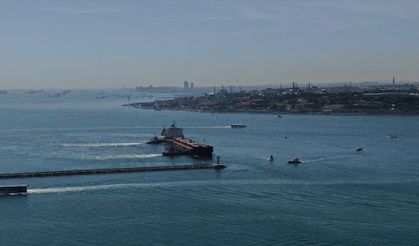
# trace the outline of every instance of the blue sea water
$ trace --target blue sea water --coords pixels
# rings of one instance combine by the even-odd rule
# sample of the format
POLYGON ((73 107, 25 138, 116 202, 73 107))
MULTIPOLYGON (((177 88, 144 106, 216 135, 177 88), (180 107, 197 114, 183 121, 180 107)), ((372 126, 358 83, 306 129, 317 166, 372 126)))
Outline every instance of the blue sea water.
MULTIPOLYGON (((50 97, 48 93, 25 94, 21 90, 0 96, 0 172, 11 172, 91 168, 191 164, 199 162, 213 163, 213 160, 198 160, 187 157, 166 158, 160 155, 164 147, 145 145, 146 141, 174 120, 184 131, 186 136, 214 146, 215 152, 228 167, 222 171, 206 170, 102 175, 0 180, 0 184, 28 184, 30 188, 27 197, 0 197, 0 245, 279 245, 419 245, 419 116, 333 116, 289 115, 279 118, 272 115, 203 113, 131 109, 120 106, 128 100, 114 91, 74 91, 62 97, 50 97), (288 165, 287 160, 297 156, 304 161, 301 165, 288 165), (236 123, 247 124, 245 129, 230 129, 229 125, 236 123), (395 140, 387 137, 392 133, 399 135, 395 140), (357 147, 365 148, 363 153, 354 152, 357 147), (273 162, 267 161, 270 154, 276 158, 273 162)), ((133 101, 170 97, 170 95, 156 95, 152 98, 139 95, 133 101)))

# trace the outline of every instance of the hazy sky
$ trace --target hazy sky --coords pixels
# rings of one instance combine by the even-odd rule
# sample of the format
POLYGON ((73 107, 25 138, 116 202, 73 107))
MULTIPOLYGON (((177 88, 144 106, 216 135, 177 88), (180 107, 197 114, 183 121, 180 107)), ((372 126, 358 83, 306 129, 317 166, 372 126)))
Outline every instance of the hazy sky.
POLYGON ((0 0, 0 89, 21 88, 102 88, 143 85, 182 85, 184 80, 194 81, 196 85, 229 84, 237 85, 286 83, 291 81, 304 82, 362 81, 385 79, 390 80, 394 73, 399 80, 419 81, 419 0, 132 0, 0 0))

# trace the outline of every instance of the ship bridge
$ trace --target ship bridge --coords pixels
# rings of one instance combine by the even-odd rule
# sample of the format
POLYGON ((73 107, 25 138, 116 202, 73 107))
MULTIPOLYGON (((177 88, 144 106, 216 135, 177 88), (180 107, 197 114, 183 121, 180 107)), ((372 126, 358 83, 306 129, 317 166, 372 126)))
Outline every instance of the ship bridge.
POLYGON ((183 131, 183 129, 181 128, 176 127, 175 122, 173 122, 171 126, 168 128, 164 127, 161 133, 161 137, 162 136, 165 138, 173 139, 176 138, 184 138, 183 131))

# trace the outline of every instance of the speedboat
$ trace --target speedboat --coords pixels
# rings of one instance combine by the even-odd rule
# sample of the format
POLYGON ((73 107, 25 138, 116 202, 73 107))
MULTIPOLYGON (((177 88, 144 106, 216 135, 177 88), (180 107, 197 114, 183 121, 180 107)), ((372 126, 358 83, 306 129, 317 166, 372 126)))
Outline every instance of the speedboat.
POLYGON ((357 152, 362 152, 363 150, 363 148, 359 147, 357 148, 356 149, 357 152))
POLYGON ((297 159, 299 158, 295 158, 293 159, 288 161, 288 164, 298 164, 302 163, 301 160, 297 159))
POLYGON ((270 155, 269 160, 269 161, 273 161, 274 159, 273 155, 270 155))

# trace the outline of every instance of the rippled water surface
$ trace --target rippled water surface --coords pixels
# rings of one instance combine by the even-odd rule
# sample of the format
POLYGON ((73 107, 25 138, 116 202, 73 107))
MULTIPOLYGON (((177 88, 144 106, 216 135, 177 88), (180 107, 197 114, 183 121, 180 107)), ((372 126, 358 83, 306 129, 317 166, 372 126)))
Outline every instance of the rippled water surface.
MULTIPOLYGON (((184 131, 186 136, 214 146, 215 152, 228 167, 224 171, 204 170, 165 172, 0 180, 0 184, 29 184, 29 194, 24 197, 0 197, 0 245, 288 245, 384 245, 415 245, 419 239, 419 116, 330 116, 284 115, 282 119, 271 115, 243 114, 218 114, 130 109, 119 106, 127 101, 119 92, 75 91, 62 97, 51 97, 46 93, 26 94, 22 92, 14 92, 0 96, 0 172, 11 172, 111 167, 125 167, 188 164, 214 161, 193 159, 188 157, 167 158, 162 156, 163 146, 148 146, 145 142, 174 120, 184 131), (288 160, 297 156, 304 162, 298 166, 286 164, 288 160), (230 129, 229 124, 247 124, 245 129, 230 129), (362 147, 365 151, 357 154, 356 147, 362 147), (267 161, 270 154, 276 158, 273 162, 267 161), (388 134, 397 134, 399 138, 391 139, 388 134)), ((135 100, 151 100, 140 94, 135 100)), ((155 95, 156 99, 169 95, 155 95)))

